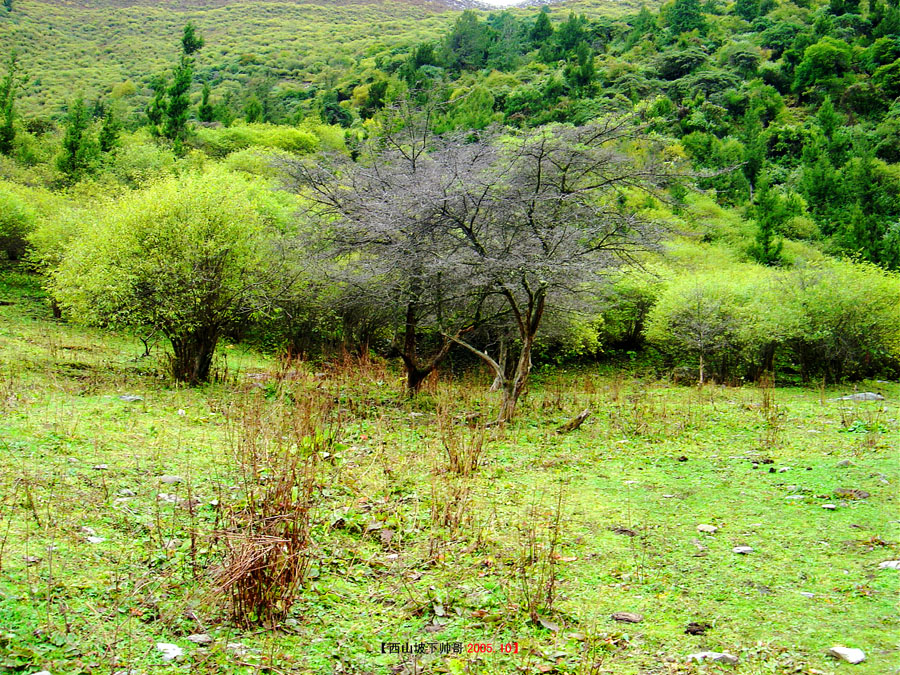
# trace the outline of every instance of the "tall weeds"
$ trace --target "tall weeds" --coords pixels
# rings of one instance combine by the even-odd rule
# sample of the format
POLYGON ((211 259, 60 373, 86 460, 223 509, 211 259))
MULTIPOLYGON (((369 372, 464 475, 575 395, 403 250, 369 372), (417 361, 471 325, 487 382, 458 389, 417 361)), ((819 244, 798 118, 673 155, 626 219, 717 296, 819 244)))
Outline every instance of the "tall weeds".
POLYGON ((328 424, 330 407, 322 397, 304 396, 282 397, 270 404, 259 395, 231 410, 229 434, 232 448, 239 470, 239 499, 225 507, 223 515, 224 529, 219 533, 227 554, 215 577, 217 588, 230 602, 233 619, 239 625, 274 625, 286 618, 306 577, 311 560, 311 525, 316 507, 319 487, 317 476, 322 455, 333 448, 337 432, 336 424, 328 424))

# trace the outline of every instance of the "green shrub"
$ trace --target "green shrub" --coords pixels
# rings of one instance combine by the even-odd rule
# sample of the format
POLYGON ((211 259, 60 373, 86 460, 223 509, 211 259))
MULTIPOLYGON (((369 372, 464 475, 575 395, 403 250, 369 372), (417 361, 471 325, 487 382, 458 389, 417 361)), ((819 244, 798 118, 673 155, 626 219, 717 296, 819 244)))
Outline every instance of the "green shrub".
POLYGON ((196 130, 195 144, 206 153, 214 157, 224 157, 235 151, 255 146, 279 149, 298 154, 310 153, 318 149, 320 141, 315 134, 307 130, 297 128, 264 124, 236 124, 227 128, 200 128, 196 130))
POLYGON ((36 224, 36 214, 26 201, 15 191, 12 185, 5 183, 0 183, 0 251, 4 252, 10 260, 18 260, 25 252, 27 245, 27 236, 34 228, 36 224))

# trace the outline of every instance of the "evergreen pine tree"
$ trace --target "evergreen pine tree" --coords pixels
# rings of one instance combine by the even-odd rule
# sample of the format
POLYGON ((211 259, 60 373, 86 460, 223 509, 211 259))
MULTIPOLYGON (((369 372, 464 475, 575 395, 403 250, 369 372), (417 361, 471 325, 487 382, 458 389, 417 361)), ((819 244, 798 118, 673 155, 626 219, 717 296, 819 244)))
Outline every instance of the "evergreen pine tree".
POLYGON ((189 92, 193 76, 192 61, 187 55, 183 55, 179 64, 175 69, 172 83, 167 90, 166 115, 163 135, 173 143, 176 154, 182 154, 184 141, 187 137, 187 122, 190 103, 189 92))
POLYGON ((545 4, 539 13, 535 23, 530 32, 529 37, 534 45, 538 46, 543 43, 553 34, 554 30, 549 18, 549 9, 545 4))
POLYGON ((182 49, 185 56, 190 56, 204 46, 204 41, 202 37, 197 35, 195 26, 190 21, 184 27, 182 39, 182 49))
POLYGON ((198 119, 202 122, 208 123, 214 121, 214 112, 213 107, 209 101, 211 92, 210 87, 208 83, 204 83, 201 95, 201 102, 198 111, 198 119))
POLYGON ((705 24, 699 0, 676 0, 669 11, 668 18, 668 24, 674 34, 679 34, 697 29, 703 31, 705 24))
POLYGON ((71 106, 66 117, 66 131, 63 141, 62 152, 57 161, 57 167, 68 179, 73 181, 94 170, 99 154, 99 145, 90 135, 90 116, 82 98, 78 98, 71 106))
POLYGON ((751 254, 759 263, 769 266, 779 265, 782 261, 781 252, 783 242, 777 238, 777 228, 785 218, 785 209, 781 199, 770 187, 768 178, 762 175, 759 180, 755 204, 751 211, 757 223, 756 243, 751 247, 751 254))
POLYGON ((102 124, 99 135, 99 142, 100 150, 105 153, 111 152, 117 146, 119 134, 121 129, 121 125, 111 106, 107 106, 103 118, 102 124))
POLYGON ((155 136, 162 136, 162 131, 163 119, 165 114, 166 106, 166 98, 167 82, 164 76, 160 75, 151 80, 150 87, 154 94, 146 110, 151 134, 155 136))
POLYGON ((17 78, 17 55, 14 49, 10 54, 7 64, 7 73, 0 82, 0 154, 8 155, 12 153, 15 134, 14 118, 15 114, 14 108, 15 90, 21 81, 17 78))

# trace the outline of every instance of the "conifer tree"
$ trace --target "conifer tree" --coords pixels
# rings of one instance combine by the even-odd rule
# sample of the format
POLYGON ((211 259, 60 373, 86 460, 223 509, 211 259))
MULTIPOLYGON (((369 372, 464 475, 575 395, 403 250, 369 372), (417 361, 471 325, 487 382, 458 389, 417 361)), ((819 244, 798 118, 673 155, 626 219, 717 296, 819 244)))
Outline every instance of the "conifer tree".
POLYGON ((99 142, 100 150, 105 153, 109 153, 114 149, 118 142, 121 125, 111 106, 106 106, 99 135, 99 142))
POLYGON ((0 82, 0 154, 8 155, 12 152, 15 135, 14 119, 15 115, 14 107, 15 91, 21 80, 17 78, 17 55, 14 49, 10 54, 7 64, 7 73, 0 82))
POLYGON ((198 119, 202 122, 208 123, 214 121, 214 110, 212 105, 209 100, 210 98, 211 90, 208 83, 204 83, 201 95, 201 102, 198 111, 198 119))
POLYGON ((554 29, 549 19, 549 9, 545 4, 539 13, 536 21, 530 32, 529 36, 532 42, 535 46, 539 45, 546 41, 553 33, 554 29))
POLYGON ((785 209, 781 199, 770 187, 768 178, 763 175, 759 180, 755 206, 752 209, 752 214, 757 223, 757 231, 755 244, 751 249, 751 254, 759 263, 769 266, 779 265, 782 261, 781 252, 783 242, 777 238, 777 227, 785 217, 785 209))
POLYGON ((699 0, 676 0, 668 13, 668 24, 674 34, 679 34, 697 29, 702 31, 705 25, 699 0))
POLYGON ((89 127, 91 118, 82 98, 78 98, 71 106, 66 117, 66 128, 61 155, 57 158, 57 167, 71 181, 77 180, 85 174, 94 170, 99 154, 99 145, 91 136, 89 127))

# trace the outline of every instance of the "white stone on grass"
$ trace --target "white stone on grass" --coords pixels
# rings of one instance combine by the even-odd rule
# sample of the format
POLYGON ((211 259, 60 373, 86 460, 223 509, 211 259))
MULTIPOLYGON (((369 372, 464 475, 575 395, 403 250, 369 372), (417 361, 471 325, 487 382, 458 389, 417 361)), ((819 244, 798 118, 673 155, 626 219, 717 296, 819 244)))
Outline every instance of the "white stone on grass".
POLYGON ((185 638, 195 644, 204 645, 210 644, 213 642, 213 638, 208 635, 209 634, 194 634, 185 638))
POLYGON ((719 529, 716 526, 707 524, 701 524, 697 526, 698 533, 699 532, 713 534, 719 529))
POLYGON ((156 649, 161 652, 163 660, 169 661, 177 658, 183 655, 183 649, 175 644, 167 643, 156 643, 156 649))
POLYGON ((732 549, 734 554, 747 554, 753 552, 754 548, 747 546, 739 546, 732 549))
POLYGON ((836 646, 829 649, 829 655, 852 664, 858 664, 865 660, 865 655, 863 651, 855 648, 848 648, 840 646, 836 646))
POLYGON ((885 561, 879 564, 879 569, 900 569, 900 560, 894 560, 890 561, 885 561))

